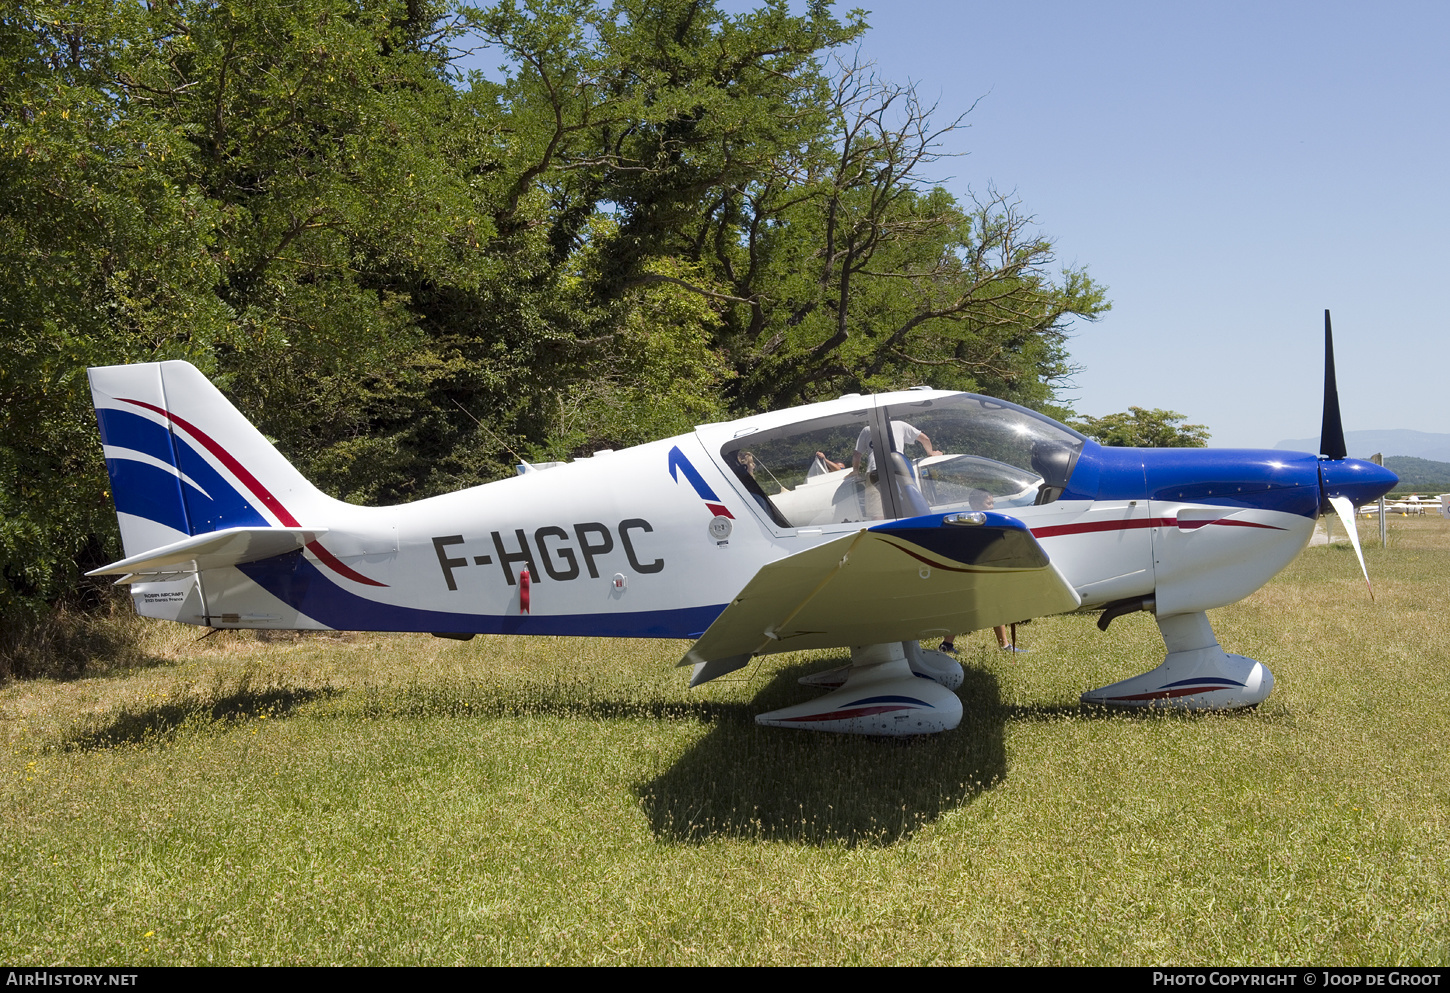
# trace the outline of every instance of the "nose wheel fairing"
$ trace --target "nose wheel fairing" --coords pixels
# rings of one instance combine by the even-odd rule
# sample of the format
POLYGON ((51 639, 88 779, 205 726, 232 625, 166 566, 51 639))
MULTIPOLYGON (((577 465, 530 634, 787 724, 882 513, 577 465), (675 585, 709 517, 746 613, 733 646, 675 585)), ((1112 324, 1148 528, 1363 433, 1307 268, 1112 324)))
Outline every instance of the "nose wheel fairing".
POLYGON ((1160 616, 1157 621, 1168 650, 1165 660, 1152 670, 1138 676, 1083 693, 1080 700, 1085 705, 1131 708, 1157 708, 1189 710, 1232 710, 1256 706, 1269 696, 1274 686, 1274 676, 1262 663, 1247 657, 1226 653, 1217 642, 1205 613, 1201 612, 1160 616))

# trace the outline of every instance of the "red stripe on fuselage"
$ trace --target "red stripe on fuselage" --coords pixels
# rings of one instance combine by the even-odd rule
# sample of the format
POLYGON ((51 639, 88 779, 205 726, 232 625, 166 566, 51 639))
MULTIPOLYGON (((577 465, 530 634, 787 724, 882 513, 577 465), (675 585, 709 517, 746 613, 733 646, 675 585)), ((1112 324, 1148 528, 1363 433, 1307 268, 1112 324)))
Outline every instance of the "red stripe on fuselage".
POLYGON ((1086 522, 1077 524, 1054 526, 1032 529, 1033 536, 1039 538, 1073 534, 1140 529, 1164 526, 1176 526, 1176 520, 1171 518, 1145 518, 1129 520, 1086 522))
POLYGON ((305 546, 316 555, 318 559, 339 574, 356 582, 379 587, 384 587, 388 585, 362 575, 344 564, 314 539, 305 546))
MULTIPOLYGON (((286 527, 302 527, 299 523, 273 495, 238 461, 217 442, 194 425, 164 409, 139 400, 118 398, 122 401, 148 409, 166 418, 190 434, 231 471, 286 527)), ((343 563, 314 540, 306 545, 327 566, 343 576, 357 582, 382 587, 387 585, 359 574, 343 563)))
POLYGON ((1132 520, 1088 522, 1068 525, 1053 526, 1031 529, 1035 538, 1055 537, 1064 535, 1164 527, 1178 527, 1185 530, 1193 530, 1206 525, 1249 527, 1276 530, 1285 530, 1276 526, 1241 520, 1224 519, 1180 522, 1174 518, 1145 518, 1132 520))
POLYGON ((1278 530, 1285 530, 1279 527, 1250 521, 1224 518, 1207 521, 1180 521, 1177 526, 1183 530, 1194 530, 1205 525, 1244 527, 1278 530))

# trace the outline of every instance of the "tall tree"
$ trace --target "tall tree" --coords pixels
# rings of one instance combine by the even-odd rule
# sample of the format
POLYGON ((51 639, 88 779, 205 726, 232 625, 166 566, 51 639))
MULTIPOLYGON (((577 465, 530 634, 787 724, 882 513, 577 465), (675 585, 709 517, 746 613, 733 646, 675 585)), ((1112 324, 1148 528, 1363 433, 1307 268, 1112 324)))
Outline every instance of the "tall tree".
POLYGON ((208 246, 218 211, 187 182, 193 149, 182 127, 116 81, 127 59, 149 52, 144 12, 126 4, 76 3, 57 8, 26 2, 0 16, 0 188, 0 615, 53 600, 74 585, 77 558, 95 565, 108 552, 101 538, 116 531, 85 373, 87 365, 183 357, 209 367, 210 346, 226 327, 231 313, 213 292, 220 271, 208 246))
POLYGON ((986 392, 1037 407, 1052 401, 1054 384, 1066 376, 1066 318, 1094 318, 1107 308, 1102 289, 1078 269, 1051 275, 1052 249, 1011 200, 992 192, 964 207, 922 173, 940 158, 940 140, 963 123, 965 114, 938 127, 912 87, 883 83, 863 63, 838 63, 826 100, 826 127, 773 161, 771 170, 738 191, 723 191, 695 238, 735 300, 722 333, 740 377, 739 402, 746 407, 768 406, 859 390, 891 389, 919 383, 986 392))
POLYGON ((518 178, 495 225, 500 234, 523 228, 511 212, 534 192, 548 199, 550 244, 557 254, 579 251, 588 237, 593 298, 618 301, 643 286, 670 283, 707 299, 719 312, 712 341, 734 370, 726 395, 735 409, 756 409, 855 390, 890 388, 930 380, 941 386, 983 390, 1036 406, 1051 405, 1054 384, 1067 375, 1066 328, 1070 317, 1094 318, 1108 308, 1102 290, 1081 269, 1052 273, 1052 249, 1013 202, 992 192, 965 206, 927 181, 923 171, 940 158, 940 139, 964 123, 960 116, 940 126, 912 88, 883 83, 862 63, 837 61, 827 73, 820 60, 863 28, 855 17, 841 24, 819 3, 803 18, 791 18, 782 2, 730 19, 706 2, 617 2, 604 8, 581 0, 557 9, 510 2, 491 7, 482 32, 507 60, 510 128, 523 126, 509 171, 518 178), (653 264, 663 258, 688 262, 689 280, 653 264), (607 232, 593 221, 602 212, 617 219, 607 232))

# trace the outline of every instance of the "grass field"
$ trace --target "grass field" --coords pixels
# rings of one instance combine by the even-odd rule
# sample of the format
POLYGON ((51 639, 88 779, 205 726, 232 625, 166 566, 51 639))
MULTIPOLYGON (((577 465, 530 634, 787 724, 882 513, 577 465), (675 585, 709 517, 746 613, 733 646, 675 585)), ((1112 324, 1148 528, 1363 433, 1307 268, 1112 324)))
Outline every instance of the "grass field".
POLYGON ((1389 550, 1365 549, 1378 600, 1371 604, 1348 546, 1313 547, 1253 598, 1210 614, 1224 647, 1264 660, 1279 682, 1258 711, 1229 715, 1123 715, 1079 709, 1080 691, 1150 668, 1163 645, 1147 615, 1125 616, 1100 635, 1089 616, 1042 619, 1020 631, 1032 654, 1011 659, 970 638, 961 728, 905 743, 756 728, 752 714, 812 694, 794 681, 833 653, 774 657, 736 679, 688 691, 681 643, 367 635, 268 639, 232 632, 196 642, 197 629, 147 623, 144 661, 83 679, 10 683, 0 693, 0 961, 30 964, 762 964, 767 963, 1450 964, 1450 617, 1450 521, 1393 518, 1389 550))

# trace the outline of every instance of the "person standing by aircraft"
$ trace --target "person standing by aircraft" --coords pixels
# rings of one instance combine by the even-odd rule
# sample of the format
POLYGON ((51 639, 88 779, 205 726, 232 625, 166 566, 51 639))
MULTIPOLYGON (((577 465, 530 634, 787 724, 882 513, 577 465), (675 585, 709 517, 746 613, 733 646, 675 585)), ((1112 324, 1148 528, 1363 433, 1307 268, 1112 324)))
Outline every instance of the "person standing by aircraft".
MULTIPOLYGON (((968 498, 970 506, 976 511, 992 511, 995 504, 994 498, 990 492, 982 489, 972 489, 968 498)), ((1017 647, 1014 640, 1009 640, 1007 625, 998 625, 993 628, 998 644, 999 650, 1010 651, 1016 654, 1027 653, 1031 650, 1017 647)), ((954 637, 947 637, 941 644, 938 650, 955 655, 954 637)))
MULTIPOLYGON (((932 446, 931 439, 924 433, 905 421, 893 420, 891 426, 896 451, 904 452, 907 445, 913 443, 920 443, 928 456, 937 456, 943 454, 932 446)), ((868 425, 861 430, 852 458, 852 469, 857 472, 861 471, 862 455, 867 457, 867 472, 872 482, 876 481, 877 465, 872 428, 868 425)))
MULTIPOLYGON (((873 432, 869 424, 860 431, 852 457, 852 470, 857 474, 865 473, 868 484, 865 488, 865 511, 869 519, 882 519, 881 495, 877 487, 879 476, 873 432)), ((943 454, 934 448, 930 439, 926 434, 905 421, 894 420, 890 422, 895 452, 904 452, 908 444, 919 443, 929 457, 943 454)))

